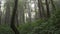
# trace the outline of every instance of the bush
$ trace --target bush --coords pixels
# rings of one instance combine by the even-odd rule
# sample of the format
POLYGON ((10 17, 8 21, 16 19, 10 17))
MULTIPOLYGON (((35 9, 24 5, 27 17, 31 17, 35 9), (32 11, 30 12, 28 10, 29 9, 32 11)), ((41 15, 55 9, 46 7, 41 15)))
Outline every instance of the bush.
POLYGON ((21 25, 20 25, 19 29, 21 34, 60 34, 60 11, 55 11, 57 12, 53 14, 48 20, 48 21, 43 20, 39 20, 33 23, 28 23, 21 25))
MULTIPOLYGON (((37 20, 36 22, 30 23, 26 23, 19 26, 21 27, 18 27, 18 28, 20 32, 20 34, 60 34, 60 11, 56 11, 56 13, 52 14, 52 15, 47 21, 45 20, 41 20, 43 19, 37 20)), ((11 30, 10 26, 6 25, 0 25, 0 34, 13 34, 15 33, 11 30)))
POLYGON ((14 34, 10 27, 7 25, 0 25, 0 34, 14 34))

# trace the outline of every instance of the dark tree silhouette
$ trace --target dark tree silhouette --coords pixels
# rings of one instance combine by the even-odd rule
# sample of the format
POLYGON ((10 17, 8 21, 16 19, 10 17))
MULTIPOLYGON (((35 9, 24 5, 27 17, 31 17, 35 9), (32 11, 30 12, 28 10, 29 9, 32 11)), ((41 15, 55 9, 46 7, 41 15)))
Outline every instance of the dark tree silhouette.
POLYGON ((49 18, 50 17, 49 6, 48 0, 45 0, 46 4, 47 14, 47 18, 49 18))
POLYGON ((1 23, 1 17, 2 13, 1 10, 1 0, 0 3, 0 25, 1 23))
POLYGON ((16 33, 14 34, 19 34, 19 32, 15 25, 14 21, 16 12, 17 10, 18 0, 15 0, 15 4, 13 10, 11 21, 11 26, 12 30, 16 33))
POLYGON ((5 19, 5 24, 8 24, 9 26, 10 22, 10 18, 11 20, 10 15, 10 0, 6 1, 6 8, 5 19))
POLYGON ((41 7, 41 0, 38 0, 38 4, 39 12, 39 17, 42 18, 42 14, 41 7))
POLYGON ((52 5, 53 10, 56 10, 56 8, 54 4, 53 0, 50 0, 52 5))

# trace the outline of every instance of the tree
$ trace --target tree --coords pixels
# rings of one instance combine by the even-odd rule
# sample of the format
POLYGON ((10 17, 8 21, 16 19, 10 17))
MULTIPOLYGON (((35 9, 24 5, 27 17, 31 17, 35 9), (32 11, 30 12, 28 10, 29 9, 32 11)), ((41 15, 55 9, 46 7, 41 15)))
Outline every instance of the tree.
POLYGON ((56 8, 54 4, 53 0, 50 0, 53 10, 56 10, 56 8))
POLYGON ((39 17, 42 18, 42 13, 41 4, 41 0, 38 0, 38 4, 39 12, 39 17))
POLYGON ((18 10, 15 15, 15 20, 14 21, 17 27, 19 26, 18 19, 18 10))
POLYGON ((6 8, 5 19, 5 24, 8 24, 9 26, 10 22, 10 16, 11 18, 10 13, 11 13, 10 10, 10 0, 6 0, 6 8))
POLYGON ((41 6, 41 11, 43 19, 45 19, 45 15, 44 8, 42 0, 40 0, 41 6))
POLYGON ((34 1, 35 6, 34 4, 35 14, 35 20, 38 19, 37 7, 37 1, 35 0, 34 1))
POLYGON ((12 14, 11 22, 11 26, 12 30, 16 33, 14 34, 19 34, 19 32, 14 23, 15 15, 17 10, 18 0, 14 0, 16 1, 13 3, 15 3, 12 14))
POLYGON ((1 23, 1 17, 2 13, 1 10, 1 0, 0 3, 0 25, 1 23))
POLYGON ((18 23, 19 25, 25 23, 24 11, 25 10, 24 7, 25 0, 19 0, 17 11, 18 15, 18 23))
POLYGON ((48 0, 45 0, 46 6, 47 14, 47 18, 49 18, 50 17, 49 6, 48 0))
POLYGON ((27 4, 28 8, 28 17, 29 15, 28 22, 32 23, 31 22, 31 9, 29 4, 31 1, 31 0, 30 1, 30 2, 28 0, 28 6, 27 4))

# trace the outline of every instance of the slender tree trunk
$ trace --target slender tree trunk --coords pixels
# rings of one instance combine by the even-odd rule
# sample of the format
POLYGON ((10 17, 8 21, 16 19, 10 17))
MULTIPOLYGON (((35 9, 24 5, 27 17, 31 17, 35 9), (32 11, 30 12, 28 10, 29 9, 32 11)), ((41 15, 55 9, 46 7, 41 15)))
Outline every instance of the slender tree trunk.
POLYGON ((51 1, 51 3, 53 10, 56 10, 56 8, 54 4, 53 0, 49 0, 51 1))
POLYGON ((50 16, 49 7, 48 0, 45 0, 46 4, 47 14, 47 18, 51 17, 50 16))
POLYGON ((2 13, 1 10, 1 0, 0 3, 0 25, 1 23, 1 17, 2 13))
POLYGON ((22 9, 20 11, 20 24, 23 24, 24 22, 24 11, 22 6, 22 9))
POLYGON ((23 5, 18 9, 19 11, 19 20, 20 24, 21 24, 25 23, 24 14, 24 10, 23 6, 25 5, 23 5))
POLYGON ((35 13, 35 20, 36 20, 40 19, 38 17, 37 5, 37 0, 34 0, 35 6, 34 5, 35 13))
POLYGON ((31 9, 29 3, 32 1, 30 0, 30 2, 28 2, 27 7, 28 10, 27 10, 29 18, 28 16, 27 20, 30 24, 31 22, 31 9))
POLYGON ((15 21, 14 21, 16 26, 18 27, 19 26, 18 19, 18 10, 15 15, 15 21))
POLYGON ((10 16, 11 18, 10 13, 10 1, 8 0, 6 2, 6 8, 5 19, 5 24, 8 24, 9 26, 10 22, 10 16))
POLYGON ((0 25, 1 23, 1 13, 2 13, 0 8, 0 25))
POLYGON ((44 20, 45 19, 45 15, 44 8, 42 1, 43 0, 40 0, 42 12, 42 16, 44 20))
POLYGON ((15 25, 14 21, 16 12, 17 10, 18 0, 15 0, 15 4, 13 10, 11 21, 11 26, 12 30, 16 33, 14 34, 19 34, 19 32, 16 26, 15 25))
POLYGON ((25 3, 25 0, 24 1, 22 0, 22 1, 20 1, 21 3, 19 3, 19 5, 18 4, 19 24, 22 24, 25 23, 24 11, 25 9, 24 9, 24 3, 25 3), (21 3, 22 3, 22 4, 21 3))
POLYGON ((42 18, 42 13, 41 4, 41 0, 38 0, 38 4, 39 12, 39 17, 42 18))
POLYGON ((28 9, 28 13, 29 19, 28 17, 28 22, 31 23, 31 11, 29 7, 28 9))

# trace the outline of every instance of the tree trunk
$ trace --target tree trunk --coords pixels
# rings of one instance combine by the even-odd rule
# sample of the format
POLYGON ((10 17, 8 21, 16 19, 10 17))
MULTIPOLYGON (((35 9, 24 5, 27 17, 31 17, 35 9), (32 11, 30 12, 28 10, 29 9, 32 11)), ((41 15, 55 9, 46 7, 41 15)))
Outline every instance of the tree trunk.
POLYGON ((36 20, 40 19, 38 17, 37 5, 37 0, 34 0, 35 6, 34 5, 35 13, 35 20, 36 20))
POLYGON ((15 21, 14 21, 16 26, 18 27, 19 26, 18 19, 18 10, 15 15, 15 21))
POLYGON ((26 7, 27 11, 26 13, 28 14, 28 17, 26 17, 26 21, 30 23, 31 23, 31 9, 29 4, 31 1, 32 0, 28 1, 28 0, 27 1, 26 7))
POLYGON ((39 12, 39 17, 42 18, 42 13, 41 4, 41 0, 38 0, 38 4, 39 12))
POLYGON ((5 24, 8 24, 9 26, 10 22, 10 16, 11 18, 10 13, 10 1, 8 0, 6 2, 6 8, 5 19, 5 24))
POLYGON ((54 4, 53 0, 49 0, 51 1, 51 3, 53 10, 56 10, 56 8, 54 4))
POLYGON ((48 0, 45 0, 46 4, 47 16, 48 19, 50 16, 49 7, 48 0))
POLYGON ((45 19, 45 15, 44 8, 42 1, 43 0, 40 0, 42 12, 42 16, 44 20, 45 19))
POLYGON ((13 9, 11 21, 11 26, 12 30, 16 33, 14 34, 19 34, 19 32, 16 26, 15 25, 14 21, 16 12, 17 10, 18 0, 15 0, 15 4, 13 9))
POLYGON ((1 23, 1 17, 2 13, 1 10, 1 0, 0 3, 0 25, 1 23))

